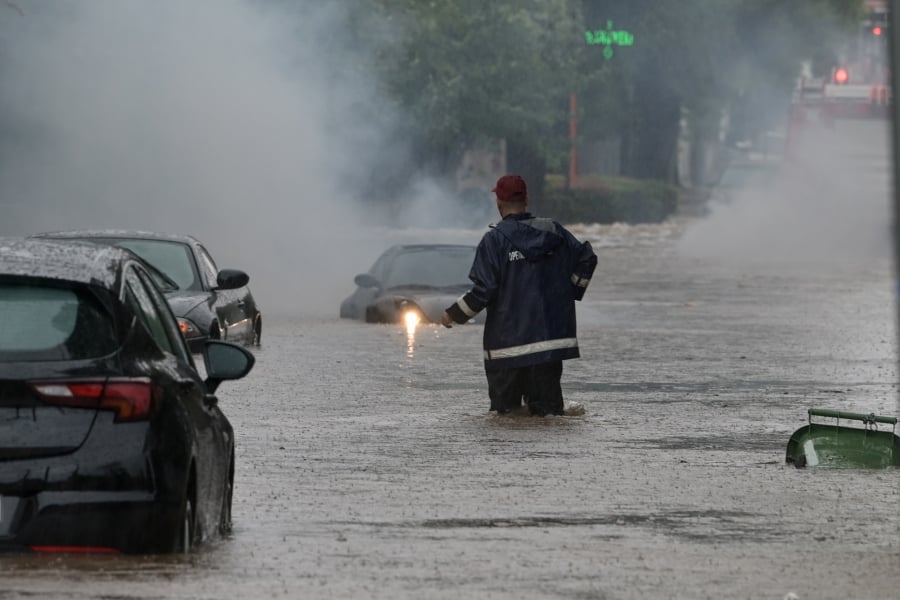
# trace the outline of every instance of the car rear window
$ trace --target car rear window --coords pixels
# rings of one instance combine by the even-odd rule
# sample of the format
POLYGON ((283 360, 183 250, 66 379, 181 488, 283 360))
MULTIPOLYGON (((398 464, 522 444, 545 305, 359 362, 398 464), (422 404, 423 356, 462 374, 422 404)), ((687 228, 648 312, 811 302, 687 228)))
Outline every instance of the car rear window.
POLYGON ((0 284, 0 362, 72 360, 96 358, 113 352, 117 346, 114 326, 108 313, 88 290, 43 285, 10 283, 4 282, 0 284))
POLYGON ((200 290, 201 288, 195 263, 192 257, 190 248, 185 244, 178 242, 138 239, 112 238, 105 238, 99 241, 128 249, 170 278, 182 290, 200 290))

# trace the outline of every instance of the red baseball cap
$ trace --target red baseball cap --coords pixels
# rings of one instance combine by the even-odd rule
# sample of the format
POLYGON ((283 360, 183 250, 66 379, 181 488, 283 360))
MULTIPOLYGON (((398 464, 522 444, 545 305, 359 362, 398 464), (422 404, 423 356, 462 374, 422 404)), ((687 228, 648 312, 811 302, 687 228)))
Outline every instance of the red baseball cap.
POLYGON ((502 201, 517 200, 525 200, 527 196, 527 188, 526 183, 523 178, 518 175, 511 175, 505 175, 499 178, 492 192, 496 193, 498 199, 502 201))

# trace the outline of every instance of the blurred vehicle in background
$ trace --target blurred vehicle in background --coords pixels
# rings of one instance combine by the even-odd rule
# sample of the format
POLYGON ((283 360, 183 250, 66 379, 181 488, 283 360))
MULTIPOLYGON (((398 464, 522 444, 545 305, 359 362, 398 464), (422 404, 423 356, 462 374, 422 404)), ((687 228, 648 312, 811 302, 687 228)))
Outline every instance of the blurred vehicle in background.
POLYGON ((199 542, 230 528, 234 464, 234 431, 213 396, 220 381, 242 378, 253 366, 255 357, 246 349, 226 342, 207 341, 203 350, 206 378, 202 380, 169 306, 140 258, 122 249, 75 241, 0 238, 0 551, 71 552, 153 552, 186 551, 199 542))
POLYGON ((812 78, 807 67, 807 73, 798 81, 794 103, 819 112, 818 117, 826 122, 838 118, 855 118, 864 117, 889 118, 892 100, 889 49, 890 26, 888 0, 866 0, 864 4, 865 15, 858 24, 856 35, 843 44, 835 43, 829 72, 823 77, 812 78))
POLYGON ((472 284, 468 277, 475 255, 476 247, 468 245, 438 244, 393 245, 378 258, 367 273, 357 275, 354 280, 358 288, 340 305, 340 317, 362 320, 373 323, 409 323, 409 320, 438 323, 445 309, 470 288, 472 284))
POLYGON ((97 230, 93 231, 66 231, 40 234, 34 237, 76 239, 122 247, 132 251, 168 278, 176 287, 162 288, 178 320, 179 326, 192 351, 199 352, 207 339, 221 339, 257 346, 261 343, 262 315, 248 286, 249 276, 243 271, 232 269, 219 270, 210 254, 202 244, 192 236, 139 231, 97 230))

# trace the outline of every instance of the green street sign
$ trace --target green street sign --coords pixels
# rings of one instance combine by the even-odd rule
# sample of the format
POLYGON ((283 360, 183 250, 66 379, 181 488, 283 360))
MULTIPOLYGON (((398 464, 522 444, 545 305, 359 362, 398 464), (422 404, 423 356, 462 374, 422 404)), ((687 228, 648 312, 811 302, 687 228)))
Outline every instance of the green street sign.
POLYGON ((586 44, 594 46, 603 46, 603 56, 608 61, 614 54, 613 46, 633 46, 634 42, 634 34, 625 30, 614 30, 612 21, 607 21, 606 29, 599 29, 585 32, 586 44))

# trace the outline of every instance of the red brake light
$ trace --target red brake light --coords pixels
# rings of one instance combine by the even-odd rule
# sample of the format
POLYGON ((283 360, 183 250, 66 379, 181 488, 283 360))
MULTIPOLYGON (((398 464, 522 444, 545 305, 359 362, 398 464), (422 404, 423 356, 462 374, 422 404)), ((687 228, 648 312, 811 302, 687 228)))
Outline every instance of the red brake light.
POLYGON ((153 386, 148 379, 111 379, 104 382, 38 382, 30 384, 43 402, 50 405, 114 410, 116 414, 115 422, 147 420, 153 409, 153 386))
POLYGON ((833 77, 835 83, 839 84, 843 84, 848 82, 849 78, 849 73, 847 69, 843 68, 839 68, 835 70, 833 77))
POLYGON ((874 26, 876 27, 873 27, 872 32, 875 36, 880 36, 882 33, 882 28, 878 26, 874 26))
POLYGON ((150 382, 112 382, 107 384, 103 398, 100 403, 100 408, 115 409, 117 416, 115 421, 132 421, 143 420, 149 417, 152 407, 152 392, 150 382))

